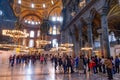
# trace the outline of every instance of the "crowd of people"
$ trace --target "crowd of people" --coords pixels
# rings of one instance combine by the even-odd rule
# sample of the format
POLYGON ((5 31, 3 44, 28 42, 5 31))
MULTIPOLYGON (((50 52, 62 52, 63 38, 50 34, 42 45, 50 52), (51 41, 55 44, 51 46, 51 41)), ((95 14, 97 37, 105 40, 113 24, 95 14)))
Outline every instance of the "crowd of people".
POLYGON ((13 55, 11 55, 9 58, 9 63, 13 68, 14 64, 19 64, 23 63, 27 64, 31 61, 34 65, 38 59, 38 62, 39 60, 41 64, 47 64, 47 61, 50 60, 52 64, 53 64, 56 71, 59 70, 59 72, 68 73, 72 73, 76 72, 86 74, 86 72, 89 72, 87 71, 94 73, 94 74, 101 73, 106 74, 107 72, 108 78, 110 80, 114 79, 113 78, 113 74, 119 73, 119 69, 120 61, 119 57, 117 55, 114 59, 113 57, 104 58, 104 56, 100 57, 102 58, 95 56, 93 56, 89 58, 89 57, 82 55, 83 56, 78 56, 74 57, 66 55, 62 56, 54 55, 43 55, 45 54, 39 55, 36 54, 32 55, 27 55, 29 54, 21 55, 22 54, 16 56, 16 55, 11 56, 13 55))
POLYGON ((29 64, 30 60, 33 64, 35 64, 37 60, 41 60, 40 61, 42 65, 44 63, 42 62, 47 63, 47 59, 48 55, 45 55, 41 54, 43 55, 37 54, 30 54, 32 55, 28 54, 22 54, 18 55, 10 55, 9 60, 9 64, 12 68, 15 64, 18 65, 16 64, 26 63, 24 64, 29 64))

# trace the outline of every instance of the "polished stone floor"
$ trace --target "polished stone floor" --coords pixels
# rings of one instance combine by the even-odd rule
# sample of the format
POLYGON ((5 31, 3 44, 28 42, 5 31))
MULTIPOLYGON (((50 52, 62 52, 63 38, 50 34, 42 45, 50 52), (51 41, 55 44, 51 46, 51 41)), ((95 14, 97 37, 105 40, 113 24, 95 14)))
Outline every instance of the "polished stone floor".
MULTIPOLYGON (((107 76, 102 74, 92 74, 90 73, 91 74, 87 73, 86 75, 84 74, 72 73, 74 74, 63 74, 58 72, 60 71, 56 71, 56 73, 53 66, 50 62, 47 64, 42 65, 38 62, 34 65, 31 64, 27 65, 23 64, 14 66, 13 68, 9 67, 8 64, 0 64, 0 80, 107 80, 107 76)), ((114 80, 120 80, 120 76, 119 74, 115 74, 117 75, 114 75, 114 80)))

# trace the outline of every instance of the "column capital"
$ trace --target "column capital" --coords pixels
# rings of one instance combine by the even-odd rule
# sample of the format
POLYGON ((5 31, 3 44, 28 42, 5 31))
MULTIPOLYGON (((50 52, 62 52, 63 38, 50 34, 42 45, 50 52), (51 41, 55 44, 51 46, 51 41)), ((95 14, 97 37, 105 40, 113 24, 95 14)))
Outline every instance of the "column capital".
POLYGON ((108 7, 103 7, 100 13, 101 16, 107 16, 108 12, 108 7))

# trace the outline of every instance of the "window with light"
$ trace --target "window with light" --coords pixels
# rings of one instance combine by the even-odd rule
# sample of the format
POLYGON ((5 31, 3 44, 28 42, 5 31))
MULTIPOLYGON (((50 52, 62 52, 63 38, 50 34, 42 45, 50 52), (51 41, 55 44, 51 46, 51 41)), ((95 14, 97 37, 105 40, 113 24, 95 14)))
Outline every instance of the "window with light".
POLYGON ((53 28, 53 35, 56 35, 57 34, 57 30, 55 25, 53 28))
POLYGON ((34 41, 35 40, 31 39, 29 41, 29 47, 34 47, 34 41))
POLYGON ((38 30, 37 33, 37 37, 41 36, 40 35, 40 30, 38 30))
POLYGON ((57 39, 53 39, 52 42, 52 46, 57 48, 58 46, 58 44, 57 39))
POLYGON ((30 31, 30 38, 34 38, 35 34, 34 31, 30 31))

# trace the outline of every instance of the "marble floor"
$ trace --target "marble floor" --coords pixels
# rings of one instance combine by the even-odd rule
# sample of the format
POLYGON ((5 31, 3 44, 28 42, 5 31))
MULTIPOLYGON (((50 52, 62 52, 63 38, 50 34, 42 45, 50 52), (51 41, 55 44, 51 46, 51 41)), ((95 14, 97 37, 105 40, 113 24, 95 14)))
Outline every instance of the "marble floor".
MULTIPOLYGON (((55 71, 53 66, 50 62, 47 64, 42 65, 38 62, 34 65, 31 64, 27 65, 23 64, 14 66, 13 68, 9 67, 9 65, 7 64, 0 64, 0 80, 107 80, 107 76, 102 74, 92 74, 88 72, 86 73, 88 74, 77 74, 79 73, 67 74, 59 73, 59 71, 55 71)), ((117 75, 114 75, 114 80, 120 80, 120 76, 119 74, 115 74, 117 75)))

